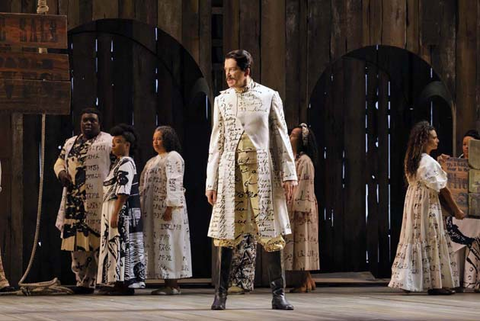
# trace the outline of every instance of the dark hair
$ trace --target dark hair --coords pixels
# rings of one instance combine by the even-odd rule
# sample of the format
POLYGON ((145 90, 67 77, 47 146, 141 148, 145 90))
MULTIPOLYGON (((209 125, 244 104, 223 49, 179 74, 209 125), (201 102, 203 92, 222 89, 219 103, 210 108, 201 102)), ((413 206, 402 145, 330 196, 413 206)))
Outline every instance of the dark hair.
POLYGON ((472 130, 468 130, 464 135, 463 138, 468 137, 472 137, 473 139, 480 140, 480 135, 478 131, 474 129, 470 129, 472 130))
POLYGON ((133 126, 132 126, 125 124, 120 124, 115 126, 110 130, 110 134, 113 136, 122 136, 124 137, 126 141, 130 143, 130 156, 134 156, 137 148, 137 143, 139 139, 138 135, 133 126))
POLYGON ((172 127, 168 126, 160 126, 155 129, 155 132, 160 131, 162 134, 162 140, 163 146, 167 152, 174 151, 181 153, 181 146, 180 141, 176 132, 172 127))
POLYGON ((243 71, 245 71, 249 68, 251 69, 253 64, 253 60, 252 56, 248 51, 240 49, 236 50, 233 50, 226 54, 225 59, 233 59, 237 62, 237 66, 243 71))
MULTIPOLYGON (((315 167, 318 163, 318 149, 316 139, 314 134, 311 128, 307 126, 308 128, 308 134, 306 138, 307 138, 305 143, 303 140, 303 133, 302 131, 302 136, 300 137, 300 141, 298 149, 298 152, 301 152, 309 156, 315 167)), ((294 129, 298 128, 302 130, 302 124, 295 127, 294 128, 294 129)))
POLYGON ((436 129, 426 121, 422 121, 416 124, 415 124, 410 133, 409 140, 408 139, 407 149, 404 161, 404 168, 406 177, 414 177, 419 166, 421 156, 424 151, 424 147, 429 139, 430 131, 434 130, 436 129))
POLYGON ((80 117, 81 117, 85 114, 96 114, 98 118, 100 124, 102 121, 102 114, 99 110, 95 108, 89 107, 90 108, 85 108, 81 110, 80 117))

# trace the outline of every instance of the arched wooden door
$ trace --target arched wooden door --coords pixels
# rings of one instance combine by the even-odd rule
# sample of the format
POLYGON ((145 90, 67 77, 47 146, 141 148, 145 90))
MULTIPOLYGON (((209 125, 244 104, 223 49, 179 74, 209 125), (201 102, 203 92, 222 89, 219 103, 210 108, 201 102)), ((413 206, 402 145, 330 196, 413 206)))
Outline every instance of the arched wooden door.
POLYGON ((403 176, 403 163, 409 131, 413 124, 421 120, 431 121, 437 129, 441 141, 438 153, 452 154, 453 137, 452 102, 447 90, 430 66, 418 57, 405 50, 393 47, 373 46, 353 51, 335 62, 325 70, 315 88, 310 101, 308 121, 317 136, 318 146, 322 156, 316 172, 316 191, 319 205, 321 270, 327 272, 352 271, 370 271, 377 277, 389 277, 392 260, 395 255, 401 226, 404 198, 406 187, 403 176))
MULTIPOLYGON (((211 248, 207 233, 211 209, 204 196, 204 184, 210 132, 210 108, 208 96, 209 89, 199 67, 187 51, 173 38, 158 28, 137 21, 118 19, 108 19, 91 22, 69 31, 69 49, 72 84, 71 116, 47 118, 47 134, 44 209, 40 241, 43 245, 39 249, 31 276, 32 280, 43 280, 58 276, 66 284, 74 284, 68 253, 60 252, 60 236, 54 225, 61 194, 61 188, 52 171, 53 165, 65 140, 79 131, 79 115, 83 108, 97 106, 103 113, 102 130, 109 131, 111 127, 119 123, 133 124, 140 134, 140 146, 135 160, 138 172, 142 170, 147 160, 155 154, 151 143, 154 130, 158 125, 169 125, 175 128, 180 137, 183 149, 182 154, 186 162, 185 184, 190 226, 194 278, 208 278, 211 273, 211 248)), ((38 166, 38 149, 29 148, 32 173, 26 173, 24 177, 35 177, 38 166)))

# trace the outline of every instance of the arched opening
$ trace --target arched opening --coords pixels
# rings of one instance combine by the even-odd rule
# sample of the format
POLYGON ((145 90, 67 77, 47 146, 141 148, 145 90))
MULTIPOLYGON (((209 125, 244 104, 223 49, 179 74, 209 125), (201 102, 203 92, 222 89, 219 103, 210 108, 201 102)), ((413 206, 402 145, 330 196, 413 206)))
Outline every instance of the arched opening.
POLYGON ((60 251, 60 236, 54 226, 55 218, 61 194, 61 188, 51 170, 61 147, 66 139, 79 132, 79 114, 83 108, 95 106, 103 112, 102 130, 109 131, 111 127, 119 123, 133 124, 140 134, 140 145, 135 160, 139 174, 148 159, 155 155, 151 142, 154 129, 161 125, 169 125, 175 128, 181 140, 186 167, 184 183, 189 214, 194 278, 208 278, 211 274, 211 246, 207 236, 210 208, 204 196, 205 173, 210 132, 210 118, 209 88, 197 64, 185 48, 172 37, 158 28, 134 20, 106 19, 90 22, 69 31, 69 52, 72 83, 71 116, 49 116, 47 126, 46 166, 45 181, 48 191, 44 196, 44 216, 42 224, 41 239, 43 243, 32 271, 38 271, 38 275, 31 274, 31 279, 49 279, 54 275, 60 277, 64 284, 74 284, 74 277, 71 271, 69 253, 60 251))
POLYGON ((383 46, 370 46, 350 52, 332 64, 323 72, 311 96, 307 119, 317 136, 319 149, 322 153, 316 176, 316 191, 318 199, 320 216, 320 248, 322 271, 330 272, 370 270, 375 277, 388 277, 398 241, 401 226, 404 196, 406 187, 403 176, 403 161, 410 128, 419 120, 429 120, 436 128, 441 141, 439 150, 433 156, 443 153, 452 154, 454 135, 453 102, 447 89, 430 65, 414 54, 399 48, 383 46))

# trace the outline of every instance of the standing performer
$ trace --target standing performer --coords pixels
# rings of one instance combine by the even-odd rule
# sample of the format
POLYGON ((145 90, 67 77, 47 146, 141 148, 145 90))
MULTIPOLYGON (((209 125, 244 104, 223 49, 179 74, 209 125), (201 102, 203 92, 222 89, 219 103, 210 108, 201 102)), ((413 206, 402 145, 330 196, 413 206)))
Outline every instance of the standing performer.
POLYGON ((109 171, 111 163, 111 150, 112 138, 109 134, 100 131, 101 115, 97 109, 88 108, 81 111, 80 135, 72 137, 66 141, 54 166, 56 175, 64 187, 61 204, 58 215, 56 226, 62 231, 62 250, 70 251, 72 258, 72 270, 76 276, 77 286, 73 291, 78 294, 90 294, 94 292, 97 273, 98 250, 100 243, 100 226, 103 197, 102 184, 109 171))
POLYGON ((145 222, 144 234, 147 259, 147 278, 165 279, 165 287, 153 291, 152 294, 167 295, 181 294, 177 279, 192 277, 191 254, 188 213, 183 182, 185 166, 184 161, 180 153, 181 148, 179 139, 174 129, 168 126, 161 126, 156 129, 153 136, 153 147, 158 155, 150 159, 145 166, 141 176, 141 195, 142 211, 145 222))
POLYGON ((137 173, 134 161, 129 155, 134 155, 138 138, 132 126, 121 124, 111 129, 112 140, 112 152, 117 158, 103 184, 104 199, 102 210, 101 233, 101 242, 99 258, 98 283, 107 286, 115 286, 106 294, 111 295, 133 295, 135 288, 145 288, 145 262, 143 238, 143 229, 137 173))
MULTIPOLYGON (((458 268, 460 281, 460 286, 456 292, 463 292, 464 288, 472 288, 475 292, 480 293, 480 219, 468 218, 463 220, 459 220, 450 216, 446 218, 446 224, 447 230, 452 241, 452 245, 454 253, 454 258, 458 268)), ((480 136, 477 130, 468 130, 463 137, 463 144, 462 146, 463 154, 459 157, 468 159, 469 155, 469 141, 473 139, 479 140, 480 136)), ((441 164, 450 156, 446 155, 442 155, 437 159, 441 164)))
POLYGON ((214 245, 220 247, 220 267, 216 284, 215 299, 211 308, 215 310, 225 310, 233 248, 244 239, 244 234, 254 235, 265 250, 267 261, 271 288, 273 293, 272 308, 292 310, 293 306, 286 300, 284 293, 284 275, 281 263, 281 250, 286 246, 282 235, 291 234, 285 195, 290 198, 297 180, 293 155, 284 118, 282 102, 277 92, 271 89, 254 82, 250 77, 252 62, 251 54, 244 50, 235 50, 226 55, 224 67, 228 88, 215 98, 213 124, 207 169, 206 195, 213 209, 208 236, 214 238, 214 245))
POLYGON ((318 234, 318 206, 314 188, 314 180, 315 170, 314 165, 317 161, 318 155, 316 140, 313 132, 303 123, 293 129, 290 135, 290 139, 295 157, 298 185, 295 186, 292 199, 288 203, 290 221, 292 228, 292 234, 286 237, 286 246, 284 252, 285 271, 293 271, 300 276, 301 283, 296 285, 290 292, 308 292, 314 290, 316 286, 314 281, 309 271, 320 269, 318 234))
POLYGON ((458 273, 453 257, 453 252, 450 239, 444 227, 441 207, 439 199, 439 192, 445 200, 457 219, 463 219, 466 215, 458 206, 453 199, 450 191, 447 186, 447 175, 442 169, 439 163, 429 155, 431 151, 437 149, 439 141, 435 130, 426 120, 416 124, 411 131, 407 147, 405 159, 405 175, 409 185, 405 199, 402 226, 397 252, 392 268, 392 276, 389 287, 402 289, 407 292, 428 290, 428 294, 435 295, 447 295, 456 293, 449 288, 458 287, 458 273))
MULTIPOLYGON (((9 292, 14 291, 16 290, 12 287, 10 285, 5 275, 5 274, 2 261, 1 249, 0 252, 0 292, 9 292)), ((0 163, 0 192, 2 191, 1 182, 2 175, 2 171, 1 162, 0 163)))

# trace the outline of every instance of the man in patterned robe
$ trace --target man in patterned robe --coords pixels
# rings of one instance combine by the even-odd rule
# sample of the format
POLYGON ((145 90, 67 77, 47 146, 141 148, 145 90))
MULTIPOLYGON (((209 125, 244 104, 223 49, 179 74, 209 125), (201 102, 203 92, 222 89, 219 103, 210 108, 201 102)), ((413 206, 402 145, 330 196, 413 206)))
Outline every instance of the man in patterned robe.
POLYGON ((112 157, 111 153, 112 139, 111 135, 100 131, 100 111, 88 107, 81 112, 81 134, 67 140, 54 166, 54 172, 64 187, 56 225, 62 231, 62 250, 70 251, 72 258, 72 270, 76 276, 77 286, 73 291, 78 294, 90 294, 94 292, 96 281, 100 240, 101 215, 103 198, 102 186, 105 178, 109 172, 112 157))
POLYGON ((246 50, 236 50, 227 54, 224 67, 227 83, 230 88, 222 92, 215 98, 214 116, 207 169, 206 196, 213 209, 208 235, 214 239, 214 244, 220 247, 220 269, 216 287, 215 299, 211 309, 224 310, 225 306, 233 248, 243 240, 245 234, 253 235, 264 248, 269 264, 268 269, 273 296, 272 309, 292 310, 293 306, 286 300, 284 293, 284 276, 281 264, 281 251, 285 246, 283 235, 291 233, 285 195, 291 197, 293 187, 297 181, 294 159, 284 118, 282 102, 278 92, 254 82, 249 76, 253 59, 246 50))

